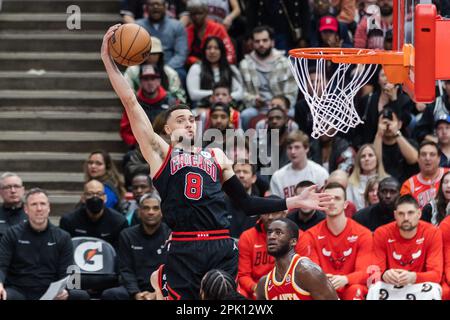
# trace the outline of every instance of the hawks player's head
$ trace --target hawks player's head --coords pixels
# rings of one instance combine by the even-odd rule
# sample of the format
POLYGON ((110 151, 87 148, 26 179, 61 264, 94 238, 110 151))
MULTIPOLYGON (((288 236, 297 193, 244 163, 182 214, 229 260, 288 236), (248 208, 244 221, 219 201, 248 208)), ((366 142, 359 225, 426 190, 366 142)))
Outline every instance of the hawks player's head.
POLYGON ((418 226, 421 215, 421 211, 418 203, 416 199, 410 194, 406 194, 398 198, 396 204, 396 208, 394 212, 394 215, 397 225, 401 231, 406 232, 410 232, 415 230, 418 226))
POLYGON ((169 108, 165 114, 165 121, 164 130, 166 134, 170 136, 172 142, 178 143, 183 142, 190 144, 195 138, 196 127, 195 118, 189 106, 183 104, 179 104, 169 108))
POLYGON ((267 248, 268 254, 276 258, 286 255, 289 251, 294 249, 297 243, 298 239, 299 229, 297 225, 291 220, 286 218, 279 218, 270 223, 267 229, 267 248))

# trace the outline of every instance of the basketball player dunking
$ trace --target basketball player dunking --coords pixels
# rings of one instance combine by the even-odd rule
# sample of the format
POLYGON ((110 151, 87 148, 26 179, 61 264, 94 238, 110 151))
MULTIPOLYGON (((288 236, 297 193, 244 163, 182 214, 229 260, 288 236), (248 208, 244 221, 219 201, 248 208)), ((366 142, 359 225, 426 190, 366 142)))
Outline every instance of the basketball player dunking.
POLYGON ((286 218, 282 218, 273 221, 269 226, 267 230, 267 252, 275 258, 275 266, 269 274, 261 278, 256 289, 256 296, 258 300, 338 300, 337 293, 325 275, 319 267, 309 259, 301 257, 295 253, 295 249, 298 239, 298 227, 294 222, 286 218))
POLYGON ((150 174, 162 200, 162 209, 165 221, 173 231, 166 263, 162 272, 167 282, 167 291, 170 299, 198 299, 201 278, 210 269, 222 269, 235 277, 237 273, 238 256, 237 247, 229 235, 227 215, 224 198, 224 192, 249 215, 260 214, 298 208, 324 210, 332 198, 328 195, 315 192, 314 186, 305 190, 301 195, 283 200, 268 199, 249 196, 233 172, 232 163, 220 149, 198 149, 192 146, 196 126, 194 116, 188 106, 180 105, 167 109, 164 129, 171 139, 170 145, 154 132, 152 125, 127 82, 118 69, 110 55, 108 41, 120 25, 115 25, 108 30, 103 39, 101 56, 113 88, 121 100, 131 124, 132 130, 150 167, 150 174))

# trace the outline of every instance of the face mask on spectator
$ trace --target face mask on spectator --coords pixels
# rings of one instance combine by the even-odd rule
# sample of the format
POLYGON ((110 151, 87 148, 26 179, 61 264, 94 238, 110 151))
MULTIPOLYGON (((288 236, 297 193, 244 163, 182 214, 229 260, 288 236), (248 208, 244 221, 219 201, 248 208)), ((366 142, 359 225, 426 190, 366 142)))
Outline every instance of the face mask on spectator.
POLYGON ((89 212, 93 214, 98 214, 103 210, 104 206, 104 202, 102 198, 98 197, 91 197, 93 198, 86 199, 86 206, 89 212))

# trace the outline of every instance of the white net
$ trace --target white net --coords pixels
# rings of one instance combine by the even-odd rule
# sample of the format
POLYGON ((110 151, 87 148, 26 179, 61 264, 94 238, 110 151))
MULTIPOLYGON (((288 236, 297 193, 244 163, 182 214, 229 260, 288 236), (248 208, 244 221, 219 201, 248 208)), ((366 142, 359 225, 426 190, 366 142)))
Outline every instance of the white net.
POLYGON ((354 106, 354 98, 358 91, 363 86, 369 81, 376 70, 377 65, 371 64, 356 64, 354 69, 351 69, 352 64, 342 63, 336 64, 337 68, 333 75, 327 81, 327 60, 322 58, 316 59, 316 74, 315 79, 311 79, 309 68, 310 64, 308 63, 311 59, 290 56, 290 62, 291 68, 297 83, 306 100, 311 112, 313 120, 313 126, 312 137, 315 138, 325 135, 332 137, 339 131, 345 133, 351 128, 355 127, 363 122, 360 118, 354 106))

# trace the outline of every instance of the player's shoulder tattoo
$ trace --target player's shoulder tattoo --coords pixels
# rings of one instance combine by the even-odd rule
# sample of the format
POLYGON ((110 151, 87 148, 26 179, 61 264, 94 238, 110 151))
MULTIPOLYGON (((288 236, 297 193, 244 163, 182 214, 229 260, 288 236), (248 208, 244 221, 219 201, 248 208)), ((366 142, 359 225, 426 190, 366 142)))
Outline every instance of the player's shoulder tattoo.
POLYGON ((299 260, 298 265, 298 266, 302 272, 322 272, 322 270, 319 265, 318 265, 308 258, 306 257, 301 257, 303 258, 299 260))

